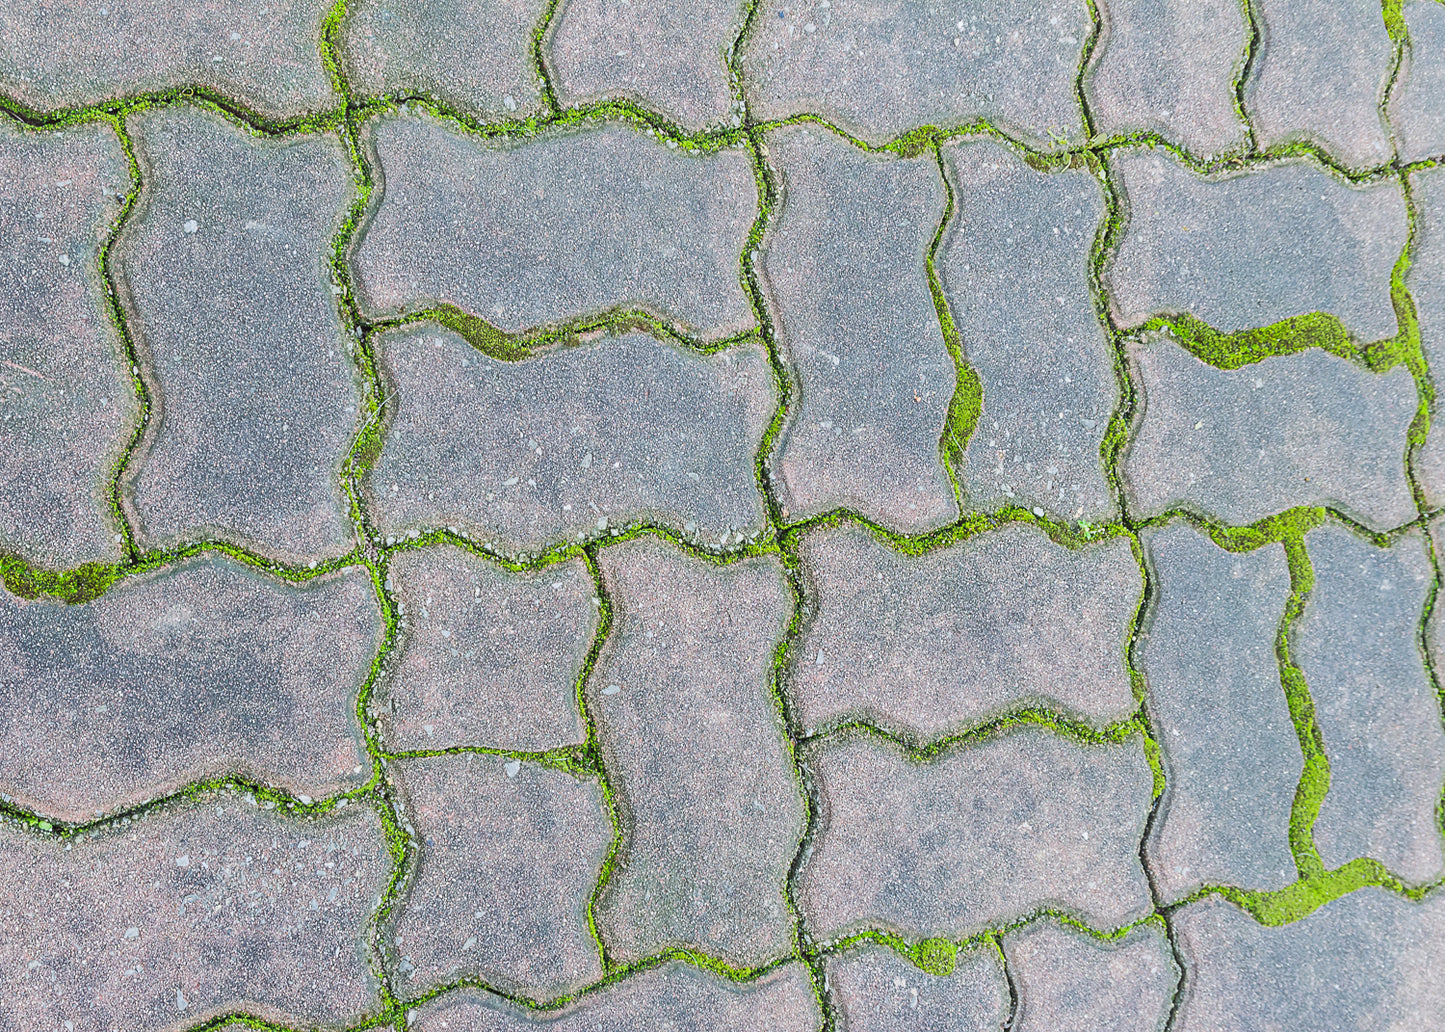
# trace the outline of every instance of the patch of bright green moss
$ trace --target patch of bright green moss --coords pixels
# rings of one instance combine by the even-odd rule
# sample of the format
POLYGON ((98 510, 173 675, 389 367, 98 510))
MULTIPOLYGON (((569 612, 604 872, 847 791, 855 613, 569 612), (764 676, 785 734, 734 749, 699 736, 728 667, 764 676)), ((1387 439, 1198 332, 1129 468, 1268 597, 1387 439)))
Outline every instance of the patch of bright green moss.
POLYGON ((72 570, 55 572, 36 567, 15 555, 0 555, 0 577, 12 593, 23 598, 34 599, 44 596, 55 597, 69 604, 80 604, 102 596, 121 575, 117 565, 93 562, 83 564, 72 570))
POLYGON ((525 359, 530 353, 527 347, 517 342, 514 337, 488 321, 450 304, 441 304, 419 315, 432 319, 461 336, 477 350, 497 360, 510 362, 525 359))
POLYGON ((957 948, 954 942, 940 938, 930 938, 919 941, 911 950, 910 957, 915 966, 929 974, 942 977, 952 974, 956 965, 957 948))

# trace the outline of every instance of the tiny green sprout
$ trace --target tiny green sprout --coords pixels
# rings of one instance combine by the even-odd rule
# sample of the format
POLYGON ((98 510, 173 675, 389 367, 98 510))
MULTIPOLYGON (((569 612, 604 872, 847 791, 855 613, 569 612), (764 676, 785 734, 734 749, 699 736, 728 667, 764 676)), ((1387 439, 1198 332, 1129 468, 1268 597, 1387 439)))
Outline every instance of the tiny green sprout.
POLYGON ((911 959, 916 966, 927 973, 940 977, 950 975, 956 966, 957 948, 954 942, 940 938, 923 939, 913 947, 911 959))

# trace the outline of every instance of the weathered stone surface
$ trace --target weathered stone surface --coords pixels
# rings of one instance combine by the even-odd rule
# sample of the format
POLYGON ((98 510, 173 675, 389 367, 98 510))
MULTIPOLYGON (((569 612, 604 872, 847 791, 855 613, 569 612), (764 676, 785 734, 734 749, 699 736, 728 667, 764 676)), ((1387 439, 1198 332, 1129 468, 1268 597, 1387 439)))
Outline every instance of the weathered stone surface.
POLYGON ((147 166, 147 196, 120 249, 121 266, 131 288, 137 343, 148 357, 155 404, 145 453, 134 463, 132 508, 148 539, 161 543, 216 534, 248 543, 271 555, 312 558, 343 553, 351 528, 336 472, 357 425, 353 367, 331 293, 326 254, 351 198, 351 175, 344 148, 336 137, 312 136, 268 141, 251 135, 209 112, 186 107, 150 111, 130 121, 147 166))
POLYGON ((782 503, 795 518, 846 505, 898 530, 914 531, 944 524, 955 515, 954 497, 939 456, 939 441, 956 380, 927 283, 924 260, 947 200, 933 159, 869 155, 824 130, 803 127, 779 132, 770 143, 771 158, 782 174, 785 198, 761 260, 775 300, 783 339, 801 388, 779 458, 782 503))
POLYGON ((394 384, 396 413, 371 482, 378 522, 391 533, 435 525, 463 525, 510 548, 536 548, 563 538, 605 537, 608 530, 639 520, 663 524, 713 546, 736 544, 765 517, 752 463, 775 404, 767 361, 755 345, 743 345, 709 356, 637 333, 544 352, 513 364, 484 356, 451 331, 411 329, 383 335, 379 348, 394 384))
POLYGON ((1414 501, 1404 472, 1405 435, 1418 406, 1413 381, 1404 367, 1380 376, 1320 350, 1272 358, 1233 370, 1217 370, 1194 357, 1166 336, 1130 349, 1144 387, 1144 413, 1125 460, 1124 481, 1135 515, 1152 515, 1181 504, 1235 524, 1245 524, 1296 505, 1330 505, 1355 514, 1367 524, 1386 530, 1415 517, 1414 501))
POLYGON ((466 990, 444 996, 417 1010, 416 1032, 522 1032, 542 1027, 557 1032, 627 1032, 644 1027, 657 1032, 751 1032, 757 1028, 786 1032, 812 1032, 822 1020, 806 970, 799 964, 789 964, 753 982, 736 984, 682 963, 674 963, 636 975, 603 991, 588 995, 557 1012, 530 1014, 491 995, 466 990))
POLYGON ((1292 316, 1319 311, 1337 316, 1356 339, 1368 341, 1395 335, 1398 326, 1390 295, 1390 274, 1406 242, 1408 231, 1403 196, 1395 181, 1352 188, 1309 163, 1289 162, 1220 178, 1200 178, 1159 149, 1121 153, 1116 162, 1129 211, 1128 226, 1108 276, 1116 317, 1124 326, 1138 325, 1155 312, 1189 312, 1224 333, 1268 325, 1292 316))
POLYGON ((1089 252, 1104 211, 1101 186, 1087 170, 1040 175, 997 143, 981 142, 950 149, 946 155, 955 181, 959 207, 939 263, 944 288, 969 362, 982 381, 982 412, 968 448, 964 482, 970 503, 987 511, 1011 504, 1047 510, 1065 519, 1106 518, 1115 508, 1099 462, 1099 445, 1118 395, 1111 345, 1096 314, 1089 287, 1089 252))
POLYGON ((136 93, 195 85, 231 97, 268 115, 295 115, 317 110, 336 101, 318 47, 321 25, 331 5, 329 0, 270 0, 260 5, 223 0, 209 5, 178 5, 168 0, 116 0, 98 5, 87 0, 54 0, 43 5, 8 5, 0 14, 0 91, 40 110, 85 105, 136 93))
POLYGON ((1158 594, 1152 625, 1141 643, 1139 662, 1148 682, 1150 713, 1162 748, 1167 785, 1154 835, 1146 845, 1156 882, 1166 902, 1181 898, 1200 885, 1232 884, 1255 889, 1276 889, 1293 882, 1295 873, 1287 842, 1291 805, 1303 763, 1276 665, 1275 640, 1291 586, 1285 556, 1279 545, 1240 555, 1225 552, 1194 528, 1178 523, 1144 535, 1158 594))
POLYGON ((743 61, 744 80, 755 117, 778 118, 809 110, 846 124, 877 144, 923 123, 951 127, 985 119, 1040 146, 1082 140, 1082 119, 1074 94, 1074 80, 1091 22, 1085 4, 1068 0, 1026 0, 962 7, 933 0, 903 4, 887 0, 803 0, 780 9, 760 9, 743 61))
POLYGON ((1247 30, 1241 6, 1234 0, 1114 0, 1100 7, 1105 26, 1086 86, 1097 133, 1107 136, 1144 130, 1154 132, 1202 157, 1242 148, 1245 128, 1237 113, 1231 83, 1244 58, 1247 30))
POLYGON ((1150 910, 1148 890, 1138 856, 1138 843, 1150 804, 1151 776, 1138 741, 1108 746, 1082 746, 1043 730, 1023 730, 916 765, 891 748, 859 738, 817 750, 808 761, 820 796, 818 834, 797 882, 797 900, 815 935, 825 938, 864 927, 896 929, 909 936, 962 936, 1018 918, 1041 906, 1067 909, 1098 928, 1125 924, 1150 910))
POLYGON ((1046 918, 1004 938, 1004 947, 1018 991, 1018 1013, 1013 1027, 1022 1032, 1152 1032, 1163 1027, 1178 977, 1168 943, 1158 926, 1145 925, 1117 943, 1097 941, 1046 918))
POLYGON ((354 90, 374 94, 432 97, 462 106, 485 117, 521 117, 540 109, 541 95, 531 53, 533 28, 546 9, 545 0, 355 0, 348 7, 349 18, 343 33, 345 58, 354 90))
POLYGON ((470 744, 536 752, 582 739, 585 734, 574 690, 598 624, 598 612, 593 583, 580 559, 531 573, 514 573, 457 547, 440 546, 396 555, 388 571, 406 610, 404 637, 386 691, 393 706, 384 720, 390 744, 400 749, 438 749, 470 744))
POLYGON ((97 263, 99 249, 120 209, 119 197, 131 187, 124 153, 110 128, 100 124, 42 133, 21 130, 0 121, 0 237, 7 241, 0 253, 0 454, 0 547, 52 568, 120 558, 121 550, 110 513, 106 484, 136 416, 136 404, 117 333, 109 319, 97 263))
POLYGON ((121 582, 98 600, 70 607, 52 600, 26 601, 0 591, 0 756, 0 784, 15 803, 62 820, 81 821, 173 791, 190 780, 235 771, 319 798, 357 781, 366 759, 355 717, 355 696, 380 640, 380 622, 370 585, 363 571, 350 570, 302 587, 288 586, 226 560, 202 558, 121 582))
POLYGON ((803 537, 800 552, 815 590, 816 615, 802 637, 789 690, 801 722, 809 730, 857 716, 928 740, 1024 705, 1042 706, 1101 724, 1126 718, 1136 707, 1123 657, 1126 638, 1143 586, 1128 541, 1122 538, 1074 552, 1051 542, 1041 531, 1017 523, 918 558, 899 554, 864 529, 840 525, 803 537))
POLYGON ((1436 0, 1409 0, 1401 6, 1411 39, 1391 99, 1389 114, 1401 160, 1414 161, 1445 154, 1445 7, 1436 0))
POLYGON ((1214 1032, 1219 1029, 1266 1028, 1283 1032, 1315 1032, 1320 1029, 1406 1029, 1431 1027, 1445 1008, 1445 898, 1436 893, 1423 904, 1414 904, 1376 888, 1362 888, 1327 905, 1302 920, 1279 927, 1264 926, 1222 899, 1210 898, 1187 907, 1175 919, 1180 947, 1186 961, 1185 993, 1176 1025, 1180 1032, 1214 1032))
POLYGON ((0 979, 6 1028, 106 1032, 145 1028, 165 1032, 196 1027, 212 1016, 241 1011, 279 1023, 345 1027, 379 1005, 365 941, 368 919, 391 869, 379 820, 367 807, 352 807, 326 819, 304 820, 258 811, 253 800, 208 797, 64 842, 0 824, 0 878, 8 888, 0 897, 0 979))
POLYGON ((739 125, 723 55, 737 35, 743 6, 730 3, 677 5, 629 0, 564 0, 551 25, 548 64, 554 70, 560 101, 565 105, 619 97, 628 98, 694 129, 726 119, 729 125, 739 125))
POLYGON ((916 1032, 1001 1032, 1010 1009, 1007 986, 994 954, 982 948, 960 957, 952 974, 941 977, 926 973, 888 949, 870 946, 859 951, 829 958, 826 967, 839 1026, 843 1032, 895 1032, 901 1028, 916 1032))
POLYGON ((476 753, 399 761, 395 768, 421 842, 420 859, 394 932, 399 978, 413 992, 469 974, 539 999, 560 994, 602 977, 600 959, 587 927, 587 903, 612 835, 599 786, 541 766, 476 753))
POLYGON ((521 146, 487 145, 452 131, 431 117, 403 115, 376 120, 370 131, 387 187, 354 260, 363 297, 371 310, 396 310, 430 300, 448 302, 513 332, 617 307, 650 309, 687 332, 709 339, 751 327, 755 318, 742 290, 738 262, 756 209, 756 188, 747 153, 736 148, 697 158, 628 127, 614 125, 578 133, 554 133, 521 146))
POLYGON ((1393 48, 1380 11, 1371 4, 1335 3, 1328 0, 1262 0, 1255 10, 1260 26, 1262 44, 1243 98, 1255 124, 1261 148, 1303 141, 1317 144, 1345 166, 1370 167, 1387 163, 1392 155, 1377 108, 1390 69, 1393 48))
MULTIPOLYGON (((1438 386, 1445 383, 1445 168, 1436 167, 1411 175, 1412 193, 1417 213, 1413 260, 1406 274, 1406 283, 1416 308, 1423 350, 1430 367, 1432 381, 1438 386)), ((1432 417, 1431 431, 1416 461, 1415 469, 1428 503, 1435 506, 1445 503, 1445 408, 1437 402, 1432 417)))
POLYGON ((792 922, 783 904, 782 887, 802 829, 802 806, 769 684, 774 650, 787 622, 791 601, 778 561, 772 557, 749 559, 720 569, 651 539, 638 539, 603 551, 600 562, 615 610, 613 627, 588 686, 607 765, 620 794, 627 831, 618 866, 601 904, 598 921, 612 955, 626 962, 674 945, 698 948, 738 966, 762 964, 790 950, 792 922))
POLYGON ((1330 789, 1314 825, 1315 841, 1327 866, 1334 868, 1362 855, 1376 858, 1408 882, 1432 881, 1442 870, 1442 842, 1435 815, 1445 777, 1445 739, 1439 706, 1415 640, 1433 572, 1422 536, 1413 533, 1380 550, 1333 524, 1311 531, 1306 540, 1316 582, 1303 615, 1292 634, 1292 657, 1306 676, 1330 765, 1330 789))

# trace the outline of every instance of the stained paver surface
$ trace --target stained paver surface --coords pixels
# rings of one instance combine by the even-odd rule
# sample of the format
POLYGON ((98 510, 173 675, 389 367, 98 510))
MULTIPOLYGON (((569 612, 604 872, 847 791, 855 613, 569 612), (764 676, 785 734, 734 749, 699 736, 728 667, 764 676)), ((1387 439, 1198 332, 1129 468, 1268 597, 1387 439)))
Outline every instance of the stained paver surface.
POLYGON ((957 6, 929 0, 673 0, 55 0, 0 9, 0 1032, 527 1032, 1218 1031, 1445 1028, 1445 619, 1438 610, 1445 515, 1445 0, 1022 0, 957 6))

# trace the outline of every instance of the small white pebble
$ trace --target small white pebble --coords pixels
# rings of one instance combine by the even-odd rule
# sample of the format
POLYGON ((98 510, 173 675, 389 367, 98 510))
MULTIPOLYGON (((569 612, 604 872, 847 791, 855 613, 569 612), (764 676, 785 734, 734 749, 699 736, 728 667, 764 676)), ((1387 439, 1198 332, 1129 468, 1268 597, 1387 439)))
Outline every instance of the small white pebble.
POLYGON ((515 777, 519 772, 521 768, 521 762, 518 760, 511 760, 505 764, 505 768, 506 776, 510 778, 515 777))
POLYGON ((197 221, 193 220, 187 220, 183 225, 184 232, 188 234, 193 234, 197 232, 199 227, 197 221))
POLYGON ((610 684, 602 689, 602 695, 614 695, 620 692, 620 686, 614 684, 610 684))
POLYGON ((188 868, 190 861, 189 855, 183 855, 176 858, 175 861, 176 866, 180 868, 188 868))
POLYGON ((68 266, 70 263, 70 258, 68 254, 60 254, 57 259, 61 265, 68 266))

